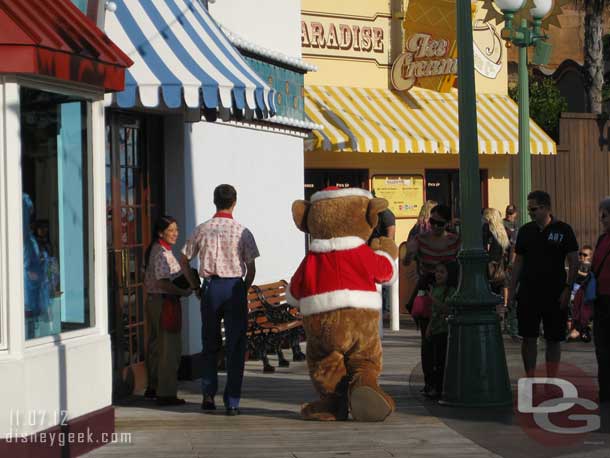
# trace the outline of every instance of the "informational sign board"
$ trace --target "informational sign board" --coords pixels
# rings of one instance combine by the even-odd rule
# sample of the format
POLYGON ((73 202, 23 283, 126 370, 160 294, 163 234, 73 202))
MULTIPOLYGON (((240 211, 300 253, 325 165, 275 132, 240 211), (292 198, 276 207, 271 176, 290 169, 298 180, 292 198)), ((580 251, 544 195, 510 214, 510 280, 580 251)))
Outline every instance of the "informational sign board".
POLYGON ((396 218, 416 218, 419 214, 421 207, 424 202, 424 180, 422 175, 377 175, 372 177, 372 188, 376 197, 381 197, 387 199, 389 203, 389 208, 394 214, 396 218))

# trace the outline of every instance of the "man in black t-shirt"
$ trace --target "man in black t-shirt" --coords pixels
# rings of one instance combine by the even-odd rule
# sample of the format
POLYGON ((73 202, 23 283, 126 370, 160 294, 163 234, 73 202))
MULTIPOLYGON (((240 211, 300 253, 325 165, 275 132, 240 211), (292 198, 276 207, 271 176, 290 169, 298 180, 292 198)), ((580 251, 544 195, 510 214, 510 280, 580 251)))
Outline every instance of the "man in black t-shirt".
MULTIPOLYGON (((390 209, 386 209, 378 213, 378 223, 369 239, 369 244, 372 239, 384 236, 395 240, 395 216, 390 209)), ((382 318, 380 321, 380 335, 383 335, 383 317, 385 313, 389 312, 390 306, 390 291, 388 286, 382 286, 382 318)))
POLYGON ((560 357, 560 342, 565 340, 568 307, 572 286, 576 277, 578 266, 578 244, 572 228, 567 224, 552 217, 550 196, 545 191, 533 191, 528 196, 528 212, 533 221, 519 228, 515 249, 515 257, 509 295, 509 300, 514 298, 518 284, 518 292, 516 296, 518 304, 517 313, 519 333, 523 338, 522 347, 522 357, 528 378, 534 376, 537 352, 537 339, 539 335, 540 322, 542 321, 546 346, 547 376, 555 377, 560 357), (567 275, 565 268, 566 258, 569 268, 567 275))
POLYGON ((385 209, 378 214, 378 223, 373 232, 369 240, 383 236, 391 238, 393 241, 395 238, 395 229, 396 227, 395 216, 391 210, 385 209))

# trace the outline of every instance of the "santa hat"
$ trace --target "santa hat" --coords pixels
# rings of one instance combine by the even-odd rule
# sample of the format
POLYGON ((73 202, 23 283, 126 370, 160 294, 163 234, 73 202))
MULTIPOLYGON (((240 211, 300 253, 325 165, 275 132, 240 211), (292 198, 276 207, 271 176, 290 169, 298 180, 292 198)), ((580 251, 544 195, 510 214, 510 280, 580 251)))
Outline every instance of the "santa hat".
POLYGON ((373 195, 369 191, 359 188, 341 188, 334 186, 329 186, 320 191, 317 192, 312 195, 310 201, 312 203, 319 200, 352 196, 364 197, 368 199, 372 199, 373 195))

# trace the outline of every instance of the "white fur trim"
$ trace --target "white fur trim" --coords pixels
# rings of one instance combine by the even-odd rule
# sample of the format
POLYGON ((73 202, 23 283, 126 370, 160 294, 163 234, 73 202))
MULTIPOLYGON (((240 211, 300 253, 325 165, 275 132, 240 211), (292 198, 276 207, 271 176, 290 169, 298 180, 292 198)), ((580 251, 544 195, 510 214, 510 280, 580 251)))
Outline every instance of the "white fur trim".
POLYGON ((325 190, 319 191, 315 193, 311 196, 310 201, 312 203, 319 200, 343 197, 354 196, 365 197, 369 199, 373 198, 372 194, 368 191, 360 188, 343 188, 335 190, 325 190))
POLYGON ((299 302, 298 306, 302 315, 306 316, 309 315, 347 308, 352 308, 381 310, 381 296, 379 292, 375 291, 341 290, 337 290, 326 293, 318 294, 302 298, 299 302))
POLYGON ((290 290, 291 288, 291 283, 289 283, 286 288, 285 290, 286 302, 290 305, 297 307, 298 307, 299 301, 292 295, 290 290))
POLYGON ((309 251, 317 253, 324 253, 334 251, 339 251, 353 249, 365 244, 365 241, 359 237, 355 236, 347 236, 345 237, 338 237, 330 239, 313 239, 310 244, 309 251))
POLYGON ((378 249, 375 253, 382 256, 386 257, 388 259, 392 266, 392 275, 391 279, 386 282, 384 282, 380 283, 384 286, 387 286, 393 284, 397 279, 398 271, 397 267, 396 262, 395 260, 391 258, 389 254, 383 251, 379 250, 378 249))

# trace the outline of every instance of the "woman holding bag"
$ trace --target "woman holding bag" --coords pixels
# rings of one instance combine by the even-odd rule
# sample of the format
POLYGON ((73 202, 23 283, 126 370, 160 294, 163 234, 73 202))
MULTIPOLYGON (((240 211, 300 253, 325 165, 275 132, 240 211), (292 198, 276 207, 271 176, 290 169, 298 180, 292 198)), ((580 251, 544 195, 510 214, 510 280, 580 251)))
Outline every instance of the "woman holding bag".
POLYGON ((153 241, 148 248, 145 255, 145 287, 147 294, 147 301, 145 307, 145 321, 147 329, 147 347, 146 362, 148 381, 145 398, 156 399, 157 404, 163 406, 180 405, 185 403, 184 399, 177 398, 177 373, 181 355, 181 338, 180 329, 181 319, 180 298, 191 295, 191 290, 178 287, 172 281, 182 274, 181 268, 171 249, 178 239, 178 228, 176 220, 172 216, 164 215, 157 220, 153 234, 153 241))
POLYGON ((606 197, 599 204, 600 219, 604 232, 599 238, 596 246, 591 269, 595 277, 597 286, 596 297, 594 304, 593 323, 594 340, 598 369, 599 403, 610 403, 610 197, 606 197))

